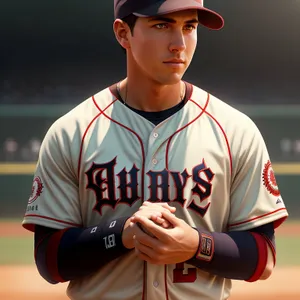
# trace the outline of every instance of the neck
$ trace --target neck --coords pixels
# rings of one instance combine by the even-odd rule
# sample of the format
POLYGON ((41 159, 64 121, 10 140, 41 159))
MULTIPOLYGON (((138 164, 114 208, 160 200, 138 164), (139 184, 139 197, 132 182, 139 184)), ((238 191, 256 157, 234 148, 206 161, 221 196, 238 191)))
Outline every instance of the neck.
POLYGON ((185 84, 181 81, 175 84, 169 85, 163 85, 153 81, 148 78, 136 77, 131 76, 128 73, 128 77, 120 83, 120 93, 122 97, 126 104, 136 109, 152 112, 165 110, 174 106, 180 102, 183 98, 185 93, 185 84))

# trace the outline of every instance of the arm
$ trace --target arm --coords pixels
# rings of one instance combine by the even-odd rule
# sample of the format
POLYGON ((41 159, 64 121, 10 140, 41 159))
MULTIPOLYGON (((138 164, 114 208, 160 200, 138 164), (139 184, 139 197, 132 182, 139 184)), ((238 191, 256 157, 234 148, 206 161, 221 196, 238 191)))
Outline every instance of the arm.
POLYGON ((228 232, 226 233, 206 232, 200 229, 197 229, 199 236, 199 245, 194 257, 186 262, 208 272, 227 278, 241 280, 245 280, 251 282, 263 279, 267 279, 271 274, 274 266, 274 259, 272 251, 268 241, 272 241, 272 246, 275 250, 275 241, 273 223, 268 224, 255 228, 255 232, 251 230, 245 231, 228 232))
MULTIPOLYGON (((64 282, 89 275, 95 272, 99 269, 113 260, 122 256, 134 248, 133 237, 135 226, 131 221, 131 217, 124 217, 101 223, 96 226, 85 228, 67 228, 62 230, 58 230, 38 225, 35 226, 35 258, 38 269, 42 277, 50 283, 64 282)), ((170 224, 161 218, 163 211, 175 212, 175 208, 171 207, 167 203, 159 204, 144 203, 142 207, 133 215, 140 215, 148 218, 155 217, 155 221, 162 226, 167 228, 170 224)))
POLYGON ((124 217, 96 226, 85 228, 69 228, 62 230, 57 230, 50 228, 37 225, 35 229, 35 258, 37 267, 42 277, 50 283, 64 282, 91 274, 111 261, 125 254, 130 251, 124 245, 122 238, 123 233, 131 229, 127 221, 130 217, 124 217))
POLYGON ((266 239, 274 240, 274 231, 272 223, 251 231, 229 232, 225 233, 207 232, 201 229, 195 230, 182 220, 172 215, 163 213, 163 217, 171 223, 173 227, 172 229, 164 229, 156 225, 152 222, 141 217, 135 217, 134 221, 139 222, 157 238, 152 238, 141 232, 136 232, 135 239, 135 246, 137 254, 140 258, 154 264, 175 264, 181 262, 185 262, 212 274, 227 278, 240 280, 253 281, 261 279, 266 279, 271 273, 274 264, 272 252, 266 239))

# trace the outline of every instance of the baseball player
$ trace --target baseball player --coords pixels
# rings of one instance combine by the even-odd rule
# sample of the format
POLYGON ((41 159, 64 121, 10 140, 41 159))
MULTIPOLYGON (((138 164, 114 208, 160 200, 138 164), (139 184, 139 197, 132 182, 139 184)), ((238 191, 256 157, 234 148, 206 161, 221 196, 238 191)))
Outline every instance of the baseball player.
POLYGON ((25 228, 35 232, 35 261, 41 276, 50 283, 69 282, 67 293, 70 299, 80 300, 95 299, 115 300, 120 299, 134 300, 227 299, 230 295, 232 279, 252 282, 270 277, 275 264, 275 229, 289 216, 280 194, 264 140, 254 123, 246 116, 200 88, 182 80, 195 52, 197 41, 197 27, 201 25, 216 31, 224 26, 220 15, 204 7, 201 0, 114 0, 115 17, 113 28, 117 41, 126 51, 127 77, 86 100, 55 122, 48 131, 43 141, 23 224, 25 228))

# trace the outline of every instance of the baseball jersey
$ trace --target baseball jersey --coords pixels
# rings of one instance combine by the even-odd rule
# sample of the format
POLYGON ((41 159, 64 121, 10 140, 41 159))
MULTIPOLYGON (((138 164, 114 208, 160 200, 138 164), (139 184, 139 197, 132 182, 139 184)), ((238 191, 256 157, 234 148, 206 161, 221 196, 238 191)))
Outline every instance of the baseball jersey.
MULTIPOLYGON (((115 87, 107 88, 83 102, 54 123, 47 133, 42 144, 23 226, 32 230, 34 224, 60 229, 76 226, 88 227, 126 215, 133 215, 144 201, 160 202, 164 201, 177 208, 176 216, 186 221, 190 226, 199 227, 212 232, 247 230, 272 222, 278 227, 288 215, 278 188, 268 153, 263 138, 254 123, 247 116, 201 89, 186 83, 190 87, 186 102, 183 108, 156 126, 146 119, 123 104, 115 95, 115 87)), ((190 299, 223 300, 230 296, 231 280, 216 276, 184 263, 161 266, 143 262, 132 252, 114 260, 89 276, 71 281, 66 292, 71 299, 80 300, 96 299, 115 300, 121 299, 134 300, 171 300, 190 299)))

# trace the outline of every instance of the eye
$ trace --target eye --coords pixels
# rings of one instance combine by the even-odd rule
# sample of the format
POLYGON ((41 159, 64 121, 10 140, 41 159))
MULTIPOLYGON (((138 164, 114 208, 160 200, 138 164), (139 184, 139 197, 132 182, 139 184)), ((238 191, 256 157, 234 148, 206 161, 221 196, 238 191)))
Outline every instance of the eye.
POLYGON ((168 28, 168 24, 166 23, 161 23, 154 25, 155 28, 160 29, 164 29, 168 28))
POLYGON ((184 29, 184 30, 191 31, 195 30, 196 28, 196 26, 191 24, 189 24, 185 26, 184 29))

